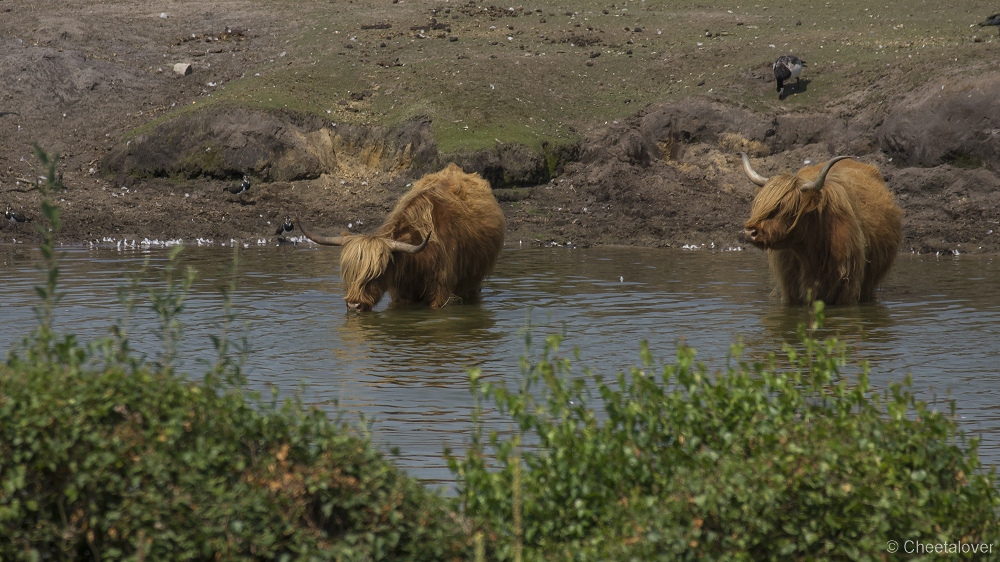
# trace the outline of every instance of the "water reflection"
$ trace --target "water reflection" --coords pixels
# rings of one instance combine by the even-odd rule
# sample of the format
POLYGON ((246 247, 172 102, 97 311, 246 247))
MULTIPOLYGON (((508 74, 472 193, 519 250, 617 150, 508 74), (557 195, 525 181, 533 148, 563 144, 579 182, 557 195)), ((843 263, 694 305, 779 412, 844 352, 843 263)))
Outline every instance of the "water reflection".
MULTIPOLYGON (((460 450, 467 441, 471 404, 467 380, 468 368, 480 367, 486 379, 514 383, 525 344, 521 331, 529 321, 535 328, 535 349, 544 334, 566 331, 566 347, 580 348, 574 371, 582 375, 584 367, 608 376, 638 363, 639 342, 647 339, 655 356, 671 362, 679 340, 693 347, 712 370, 724 368, 731 343, 741 337, 752 360, 795 340, 797 325, 808 320, 807 309, 783 306, 773 297, 764 255, 758 252, 715 253, 623 248, 563 249, 507 248, 486 287, 482 304, 433 310, 422 308, 389 309, 385 301, 370 315, 348 314, 338 284, 338 249, 287 246, 242 250, 237 271, 237 335, 246 337, 251 350, 246 370, 251 384, 262 391, 275 384, 286 394, 301 388, 306 402, 332 408, 333 404, 376 420, 374 436, 380 443, 401 448, 403 464, 423 479, 447 481, 450 477, 440 453, 445 446, 460 450)), ((882 388, 910 373, 922 398, 955 397, 963 427, 984 436, 982 456, 990 462, 1000 461, 1000 403, 996 400, 1000 379, 1000 305, 995 300, 1000 268, 992 257, 941 257, 902 255, 887 280, 878 304, 829 308, 823 335, 839 335, 871 368, 873 385, 882 388)), ((105 335, 113 319, 124 314, 116 294, 126 272, 137 270, 149 258, 152 272, 162 268, 167 251, 129 252, 69 250, 62 266, 65 296, 56 311, 57 327, 78 333, 84 340, 105 335)), ((212 359, 210 336, 218 333, 222 301, 217 289, 231 281, 232 250, 193 248, 184 251, 185 262, 198 270, 199 277, 188 300, 181 367, 194 374, 202 371, 197 359, 212 359)), ((6 281, 0 288, 0 347, 7 349, 33 328, 34 284, 41 282, 37 251, 20 246, 0 246, 0 269, 6 281)), ((134 346, 155 358, 159 348, 155 314, 143 308, 129 321, 134 346)), ((486 422, 504 430, 509 423, 493 415, 486 422)))
POLYGON ((488 343, 504 336, 496 327, 496 312, 479 306, 455 306, 437 310, 410 307, 369 314, 347 314, 336 330, 344 352, 344 359, 364 359, 375 363, 373 369, 389 376, 399 376, 411 373, 424 380, 423 374, 437 372, 444 367, 463 362, 471 366, 479 366, 489 358, 488 343))
MULTIPOLYGON (((837 337, 852 342, 870 341, 891 344, 895 337, 893 329, 896 321, 889 307, 884 304, 866 304, 824 308, 825 319, 823 328, 816 334, 821 337, 837 337)), ((797 341, 798 326, 808 324, 812 321, 811 309, 804 307, 786 307, 782 306, 768 310, 761 316, 760 322, 765 332, 760 342, 782 341, 791 343, 797 341)))

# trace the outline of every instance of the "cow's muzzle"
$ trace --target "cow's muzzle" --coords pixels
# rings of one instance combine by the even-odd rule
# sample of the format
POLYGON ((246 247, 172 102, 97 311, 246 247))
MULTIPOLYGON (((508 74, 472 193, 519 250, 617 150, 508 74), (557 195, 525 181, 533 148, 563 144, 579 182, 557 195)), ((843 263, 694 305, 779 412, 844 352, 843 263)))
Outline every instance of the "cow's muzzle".
POLYGON ((363 312, 370 311, 372 307, 364 303, 356 302, 345 302, 349 310, 355 312, 363 312))

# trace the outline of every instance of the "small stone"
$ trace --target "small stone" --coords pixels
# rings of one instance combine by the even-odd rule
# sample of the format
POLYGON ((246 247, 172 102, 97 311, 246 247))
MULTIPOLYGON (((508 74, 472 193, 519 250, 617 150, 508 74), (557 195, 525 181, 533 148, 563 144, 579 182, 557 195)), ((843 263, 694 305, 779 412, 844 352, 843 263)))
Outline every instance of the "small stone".
POLYGON ((191 63, 176 63, 173 67, 174 72, 179 75, 184 76, 191 74, 193 70, 191 63))

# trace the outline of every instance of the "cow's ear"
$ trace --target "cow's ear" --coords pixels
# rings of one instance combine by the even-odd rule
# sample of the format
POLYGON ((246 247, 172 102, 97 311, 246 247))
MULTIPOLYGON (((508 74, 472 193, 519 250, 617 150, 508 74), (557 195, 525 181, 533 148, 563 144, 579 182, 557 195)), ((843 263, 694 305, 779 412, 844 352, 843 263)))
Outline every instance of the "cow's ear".
POLYGON ((352 234, 351 232, 347 230, 343 230, 341 234, 341 236, 345 237, 352 236, 352 234))

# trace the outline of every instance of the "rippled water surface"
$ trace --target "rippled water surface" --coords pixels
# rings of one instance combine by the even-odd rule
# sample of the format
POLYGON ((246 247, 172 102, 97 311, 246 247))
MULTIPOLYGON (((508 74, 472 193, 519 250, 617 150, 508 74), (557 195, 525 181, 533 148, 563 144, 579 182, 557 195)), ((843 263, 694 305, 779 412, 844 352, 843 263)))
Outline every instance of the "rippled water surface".
MULTIPOLYGON (((697 349, 699 359, 718 369, 724 366, 730 344, 740 335, 751 355, 778 350, 806 317, 804 309, 782 306, 772 298, 764 254, 757 252, 717 252, 619 248, 553 249, 507 247, 485 289, 483 304, 441 309, 387 309, 385 301, 370 315, 348 314, 338 284, 337 248, 287 247, 241 249, 236 300, 239 328, 252 346, 246 367, 250 383, 262 391, 275 384, 285 393, 301 389, 306 402, 363 414, 374 421, 374 438, 383 445, 400 449, 402 463, 421 479, 443 481, 451 479, 440 454, 445 446, 460 450, 468 439, 471 402, 467 381, 467 369, 480 366, 485 378, 515 382, 525 345, 523 330, 530 317, 536 349, 542 336, 564 330, 566 347, 580 348, 574 370, 613 374, 638 362, 639 341, 648 340, 655 355, 669 362, 679 340, 697 349)), ((880 304, 828 310, 828 331, 841 334, 871 366, 873 385, 884 386, 909 374, 923 399, 954 397, 964 428, 983 437, 982 455, 988 463, 1000 462, 1000 274, 997 258, 972 256, 944 257, 901 255, 883 288, 880 304)), ((124 315, 117 292, 128 273, 139 269, 147 258, 154 277, 165 263, 167 251, 80 250, 68 250, 62 263, 64 297, 56 310, 57 327, 77 334, 84 340, 106 334, 113 319, 124 315)), ((183 261, 199 274, 186 308, 182 369, 200 374, 198 359, 211 357, 210 335, 217 334, 222 301, 216 289, 227 282, 233 255, 231 248, 186 248, 183 261)), ((14 346, 34 326, 35 285, 41 281, 37 251, 19 246, 0 246, 4 284, 0 285, 0 350, 14 346)), ((154 315, 146 307, 136 312, 129 323, 136 347, 154 358, 160 348, 154 315)))

